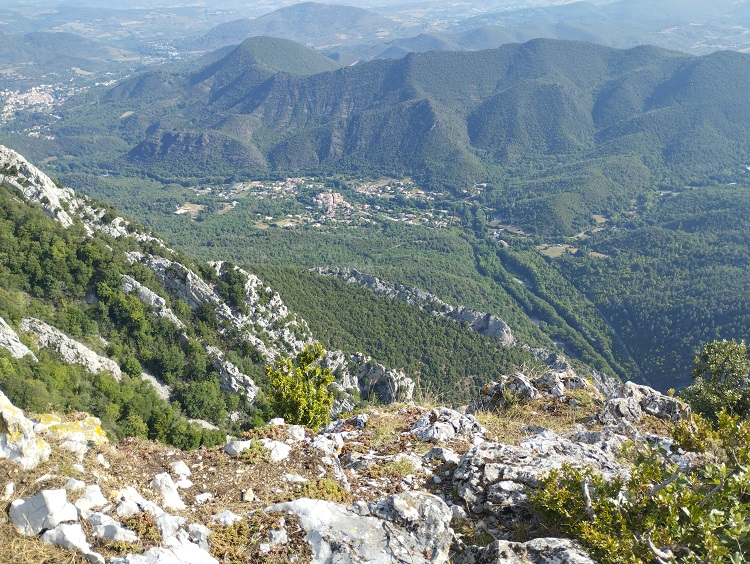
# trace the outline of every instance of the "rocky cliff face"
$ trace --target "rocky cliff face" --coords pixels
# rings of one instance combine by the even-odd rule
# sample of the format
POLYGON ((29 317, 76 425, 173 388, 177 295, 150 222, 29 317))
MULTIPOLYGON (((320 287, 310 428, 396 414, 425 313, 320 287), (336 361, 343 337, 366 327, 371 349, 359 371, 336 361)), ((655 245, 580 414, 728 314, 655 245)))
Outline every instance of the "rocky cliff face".
POLYGON ((60 222, 65 227, 69 227, 74 223, 72 215, 81 208, 81 202, 71 189, 56 185, 51 179, 27 161, 24 157, 12 150, 0 145, 0 182, 6 182, 20 190, 28 200, 37 202, 43 206, 48 215, 60 222))

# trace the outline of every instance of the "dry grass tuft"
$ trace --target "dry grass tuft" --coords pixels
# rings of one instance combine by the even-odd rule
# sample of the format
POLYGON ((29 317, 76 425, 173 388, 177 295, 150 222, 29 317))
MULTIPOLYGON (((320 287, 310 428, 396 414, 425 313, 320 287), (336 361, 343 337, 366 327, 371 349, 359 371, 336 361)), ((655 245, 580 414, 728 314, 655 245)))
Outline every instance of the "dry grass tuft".
MULTIPOLYGON (((88 564, 84 557, 75 551, 62 548, 58 546, 41 542, 37 537, 20 535, 9 522, 0 523, 0 562, 18 564, 88 564)), ((7 504, 3 509, 3 517, 7 516, 7 504)))
POLYGON ((329 501, 337 503, 343 503, 347 504, 352 502, 352 494, 344 489, 344 487, 337 481, 324 477, 315 480, 311 480, 303 484, 296 493, 298 497, 302 497, 329 501))

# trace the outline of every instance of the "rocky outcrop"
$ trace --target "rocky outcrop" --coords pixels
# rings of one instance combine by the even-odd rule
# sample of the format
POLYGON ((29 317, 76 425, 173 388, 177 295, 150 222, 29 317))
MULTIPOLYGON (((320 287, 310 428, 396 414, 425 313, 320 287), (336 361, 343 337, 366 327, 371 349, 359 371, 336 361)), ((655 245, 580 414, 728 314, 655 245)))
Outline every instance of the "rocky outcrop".
POLYGON ((30 356, 36 361, 37 359, 33 352, 21 342, 17 334, 7 323, 1 316, 0 319, 0 348, 3 348, 9 351, 14 358, 22 358, 25 356, 30 356))
POLYGON ((108 439, 101 425, 101 421, 95 417, 89 416, 73 421, 64 421, 56 415, 33 416, 35 432, 57 440, 61 448, 77 454, 80 460, 92 448, 107 443, 108 439))
POLYGON ((213 358, 212 365, 217 371, 221 388, 234 393, 240 393, 246 397, 248 402, 252 403, 259 392, 259 388, 249 376, 243 373, 233 364, 224 358, 224 356, 220 349, 209 345, 206 348, 207 353, 213 358))
POLYGON ((399 284, 391 285, 376 277, 347 268, 313 268, 312 271, 323 276, 336 277, 369 290, 378 295, 401 300, 440 317, 446 317, 457 322, 464 322, 468 324, 469 328, 485 336, 495 339, 508 346, 516 344, 511 329, 503 320, 496 316, 466 308, 462 306, 454 307, 444 302, 435 296, 420 289, 399 284))
POLYGON ((524 543, 498 540, 485 547, 472 547, 453 559, 454 564, 597 564, 582 548, 578 543, 569 539, 551 538, 537 538, 524 543))
POLYGON ((25 469, 35 468, 39 463, 48 459, 51 452, 50 446, 35 433, 33 422, 24 416, 23 411, 13 405, 7 397, 0 390, 0 459, 9 459, 25 469))
POLYGON ((467 412, 471 413, 501 409, 515 403, 525 403, 534 399, 545 398, 559 402, 575 402, 575 398, 569 398, 570 391, 585 390, 594 397, 601 398, 600 394, 588 380, 578 375, 571 369, 569 370, 549 370, 541 376, 531 379, 521 372, 510 375, 503 375, 495 381, 485 385, 477 398, 471 402, 467 408, 467 412))
MULTIPOLYGON (((233 267, 245 280, 245 299, 242 309, 233 309, 227 302, 215 286, 181 263, 158 256, 148 255, 137 252, 131 252, 127 256, 131 262, 140 262, 154 272, 161 281, 164 288, 177 298, 183 300, 193 309, 208 306, 214 310, 216 317, 238 331, 244 339, 251 343, 262 357, 268 362, 272 362, 280 354, 296 354, 312 341, 306 324, 292 315, 277 293, 274 293, 255 276, 237 267, 233 267)), ((220 277, 228 266, 222 262, 212 262, 211 265, 220 277)))
POLYGON ((60 355, 63 361, 72 364, 79 364, 85 367, 87 371, 95 374, 102 371, 111 373, 119 382, 122 375, 120 368, 114 361, 98 354, 82 344, 68 337, 52 326, 40 320, 32 318, 24 318, 21 324, 21 330, 35 335, 40 346, 53 349, 60 355))
POLYGON ((268 512, 281 512, 296 515, 307 534, 306 539, 312 546, 314 563, 343 562, 444 563, 448 562, 448 550, 453 535, 449 525, 453 513, 444 501, 433 495, 421 492, 404 492, 375 503, 348 508, 338 504, 321 500, 302 499, 274 505, 268 508, 268 512))
POLYGON ((62 523, 69 522, 76 522, 78 518, 78 512, 75 506, 67 501, 67 493, 65 489, 56 489, 54 490, 45 490, 26 500, 17 499, 10 505, 9 516, 15 528, 21 533, 27 535, 37 535, 44 530, 51 529, 62 523))
POLYGON ((606 425, 616 425, 623 421, 633 424, 639 422, 644 415, 649 415, 675 422, 682 420, 689 419, 691 415, 691 409, 689 405, 673 397, 665 395, 647 386, 626 382, 619 389, 616 397, 609 399, 606 403, 603 410, 597 416, 598 421, 606 425))
MULTIPOLYGON (((253 432, 254 439, 229 441, 224 448, 182 452, 166 447, 145 447, 142 441, 109 446, 90 441, 100 452, 65 470, 79 477, 61 476, 56 487, 44 487, 45 480, 55 479, 51 473, 21 482, 39 488, 15 500, 13 484, 5 488, 4 500, 12 502, 9 517, 21 533, 76 550, 92 562, 103 562, 93 548, 103 539, 140 545, 142 553, 124 554, 109 561, 127 563, 217 562, 211 532, 262 515, 269 528, 259 530, 251 557, 255 561, 280 554, 295 559, 293 551, 305 546, 304 562, 394 562, 519 563, 565 562, 587 564, 594 561, 573 540, 545 538, 529 505, 529 495, 548 471, 567 465, 592 468, 606 479, 627 478, 630 467, 618 456, 627 439, 668 443, 660 437, 640 436, 634 426, 621 422, 617 427, 589 428, 579 425, 562 435, 535 426, 524 429, 528 435, 515 446, 487 440, 487 433, 474 417, 446 408, 427 409, 411 405, 394 410, 376 410, 331 423, 318 434, 280 420, 253 432), (162 538, 144 543, 128 520, 145 513, 162 538), (460 534, 467 524, 497 538, 489 546, 471 546, 473 537, 460 534), (512 542, 507 535, 520 524, 533 538, 526 543, 512 542), (307 498, 344 492, 353 501, 349 504, 307 498), (130 474, 118 475, 123 462, 133 467, 130 474), (439 443, 427 447, 422 441, 439 443)), ((5 401, 17 424, 0 437, 0 445, 10 444, 8 437, 36 441, 44 434, 54 449, 61 447, 66 437, 59 430, 91 429, 96 420, 62 421, 56 416, 36 416, 33 422, 5 401)), ((560 375, 546 374, 528 381, 551 400, 560 375)), ((638 387, 628 387, 633 394, 646 391, 638 387)), ((591 386, 586 393, 598 394, 591 386)))
POLYGON ((168 320, 181 329, 185 326, 177 317, 172 310, 167 307, 166 300, 130 276, 123 274, 123 283, 122 288, 124 293, 128 294, 133 293, 144 303, 153 309, 154 316, 168 320))
POLYGON ((425 442, 435 442, 446 443, 460 438, 469 441, 475 440, 482 437, 485 430, 473 415, 465 415, 445 407, 441 407, 429 411, 422 415, 412 427, 410 432, 419 440, 425 442))
POLYGON ((60 187, 18 153, 0 145, 0 182, 7 182, 22 192, 26 198, 42 205, 48 215, 60 222, 65 227, 69 227, 75 223, 69 212, 73 211, 80 206, 71 188, 60 187))
POLYGON ((381 363, 373 366, 366 364, 360 370, 357 380, 363 399, 369 400, 376 398, 384 404, 389 404, 397 402, 407 402, 412 399, 415 386, 414 382, 401 371, 393 370, 387 370, 381 363))
POLYGON ((494 523, 506 528, 512 528, 522 522, 530 524, 533 518, 528 501, 528 489, 538 488, 540 478, 551 470, 561 468, 563 464, 579 467, 590 466, 609 479, 628 475, 628 469, 616 461, 617 452, 612 450, 616 443, 604 441, 589 443, 566 439, 548 430, 544 430, 525 439, 517 446, 488 442, 484 442, 471 448, 462 459, 454 475, 453 482, 457 493, 473 513, 485 515, 494 523))

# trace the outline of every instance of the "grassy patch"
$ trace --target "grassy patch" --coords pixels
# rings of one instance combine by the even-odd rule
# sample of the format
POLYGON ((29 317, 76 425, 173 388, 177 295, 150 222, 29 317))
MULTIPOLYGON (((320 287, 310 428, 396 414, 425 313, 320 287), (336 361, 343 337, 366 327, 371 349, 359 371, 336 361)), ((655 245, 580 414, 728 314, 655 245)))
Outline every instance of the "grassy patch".
POLYGON ((391 480, 401 480, 406 476, 417 472, 412 461, 406 458, 400 458, 385 463, 372 465, 364 472, 371 478, 376 479, 385 478, 391 480))
POLYGON ((257 511, 249 519, 238 522, 233 525, 214 528, 210 540, 212 555, 221 562, 227 564, 244 564, 248 562, 286 563, 295 560, 301 562, 311 561, 312 554, 309 544, 303 540, 303 531, 294 516, 283 516, 276 514, 268 514, 262 511, 257 511), (288 531, 289 540, 288 544, 273 546, 269 554, 263 554, 260 550, 260 545, 269 541, 269 535, 272 530, 283 528, 288 531))
POLYGON ((160 545, 162 541, 162 537, 156 522, 154 516, 146 512, 140 512, 128 517, 123 518, 121 522, 127 528, 135 532, 141 541, 148 544, 160 545))
POLYGON ((329 478, 323 478, 312 480, 302 484, 298 492, 299 496, 314 499, 319 499, 339 503, 349 503, 353 500, 351 493, 345 490, 343 486, 338 482, 329 478))
POLYGON ((508 444, 516 444, 526 436, 524 428, 530 425, 541 426, 558 433, 571 429, 577 424, 585 424, 591 421, 601 407, 601 402, 590 393, 582 390, 565 392, 569 398, 575 399, 578 403, 574 406, 567 403, 562 403, 546 398, 536 399, 523 404, 517 403, 496 410, 479 412, 474 414, 482 425, 487 428, 487 436, 491 440, 508 444))
POLYGON ((256 464, 262 462, 270 462, 270 452, 263 444, 260 440, 252 439, 250 447, 241 452, 240 457, 243 461, 253 464, 256 464))

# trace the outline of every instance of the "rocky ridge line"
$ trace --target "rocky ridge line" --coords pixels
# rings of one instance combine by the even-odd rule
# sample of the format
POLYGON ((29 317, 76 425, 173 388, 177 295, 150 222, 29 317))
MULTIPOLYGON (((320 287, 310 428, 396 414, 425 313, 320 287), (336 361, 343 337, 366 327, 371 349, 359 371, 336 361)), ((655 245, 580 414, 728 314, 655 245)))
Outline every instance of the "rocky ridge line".
MULTIPOLYGON (((276 420, 250 438, 229 441, 223 448, 185 452, 131 439, 117 445, 107 444, 94 418, 68 423, 47 415, 28 417, 0 395, 0 485, 9 508, 8 518, 19 534, 77 551, 89 562, 119 564, 218 563, 224 527, 265 519, 273 521, 259 536, 245 557, 260 562, 282 554, 287 560, 311 562, 407 562, 477 564, 538 564, 552 562, 586 564, 595 562, 574 540, 545 538, 527 501, 542 475, 565 464, 594 467, 609 479, 628 476, 629 467, 617 456, 626 440, 668 443, 668 439, 642 432, 636 427, 646 415, 670 420, 690 417, 687 406, 652 389, 627 383, 592 419, 593 430, 579 425, 562 434, 529 425, 526 437, 513 446, 492 441, 476 417, 443 407, 431 409, 411 405, 387 412, 375 410, 332 423, 318 433, 276 420), (613 415, 617 400, 634 398, 649 409, 603 426, 598 422, 613 415), (79 462, 70 466, 48 461, 51 450, 69 450, 79 462), (458 533, 469 526, 494 539, 487 545, 472 544, 476 536, 458 533), (513 542, 507 537, 521 523, 532 537, 528 542, 513 542), (376 439, 381 428, 389 429, 391 444, 399 444, 395 453, 376 439), (348 502, 315 499, 316 495, 347 491, 348 502), (144 541, 145 530, 130 528, 140 521, 160 535, 144 541), (71 437, 71 430, 78 433, 76 448, 60 439, 71 437), (17 484, 37 484, 16 495, 17 484), (409 468, 396 474, 388 468, 409 468), (142 553, 127 549, 142 546, 142 553)), ((555 405, 569 403, 575 391, 601 397, 591 384, 585 385, 577 376, 549 372, 532 380, 520 372, 487 385, 482 405, 497 404, 510 387, 523 402, 541 398, 555 405)))
POLYGON ((391 285, 376 277, 350 268, 332 268, 318 267, 309 270, 323 276, 336 277, 369 290, 377 295, 400 300, 415 306, 436 316, 449 318, 457 322, 467 322, 471 329, 483 335, 497 340, 507 346, 513 346, 516 342, 509 325, 497 316, 460 306, 455 307, 444 302, 435 296, 421 289, 400 284, 391 285))
MULTIPOLYGON (((443 317, 468 324, 469 329, 496 340, 507 346, 516 346, 522 348, 547 365, 550 369, 562 372, 572 372, 573 368, 562 353, 541 348, 533 347, 525 343, 518 342, 513 335, 510 327, 500 318, 494 315, 470 309, 460 305, 455 307, 444 302, 435 296, 421 289, 400 284, 392 285, 372 275, 348 268, 338 268, 316 267, 309 270, 322 276, 339 278, 351 284, 355 284, 371 291, 377 295, 406 302, 439 317, 443 317)), ((597 387, 608 396, 613 394, 619 385, 620 381, 604 374, 589 370, 597 387)))

